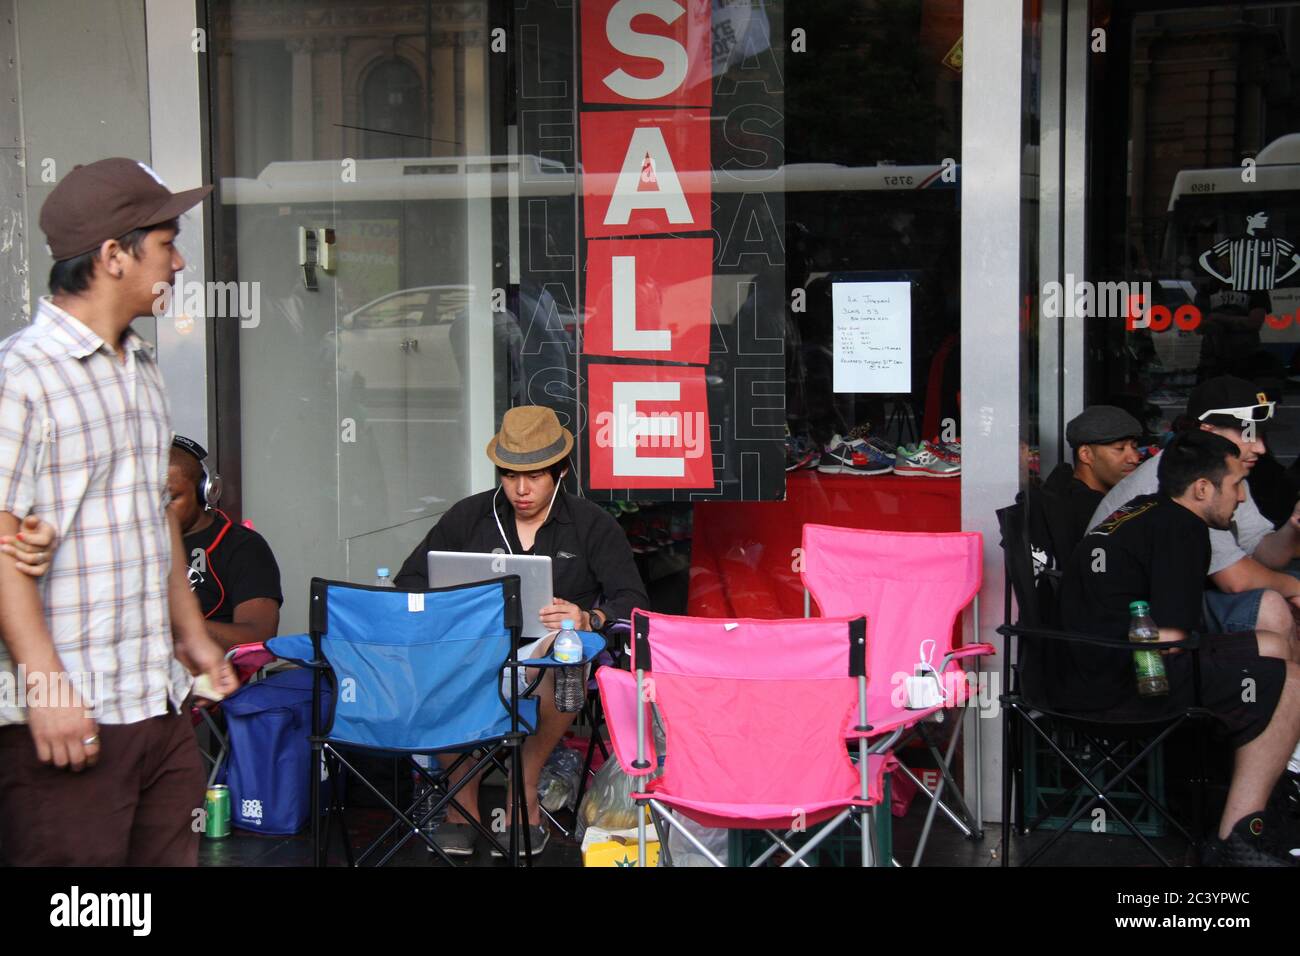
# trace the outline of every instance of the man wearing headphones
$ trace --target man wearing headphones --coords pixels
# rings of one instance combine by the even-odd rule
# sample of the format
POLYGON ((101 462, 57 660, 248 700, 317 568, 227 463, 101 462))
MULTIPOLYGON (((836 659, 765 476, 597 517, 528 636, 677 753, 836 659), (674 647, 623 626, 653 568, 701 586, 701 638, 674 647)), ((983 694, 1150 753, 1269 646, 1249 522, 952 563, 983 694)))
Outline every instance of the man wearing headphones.
MULTIPOLYGON (((519 406, 506 412, 500 430, 485 450, 499 472, 500 487, 465 498, 451 507, 407 558, 393 582, 401 589, 427 589, 427 552, 431 550, 551 556, 556 597, 540 611, 540 620, 548 630, 556 631, 567 617, 581 630, 602 631, 610 622, 628 618, 635 607, 648 608, 648 600, 624 531, 600 505, 566 493, 561 489, 574 439, 549 407, 519 406)), ((541 853, 550 834, 540 823, 540 809, 536 798, 541 768, 576 716, 554 708, 552 676, 548 670, 536 692, 540 697, 540 727, 526 739, 523 755, 525 793, 530 795, 528 811, 533 853, 541 853)), ((472 855, 475 830, 453 810, 434 838, 448 855, 472 855)), ((519 657, 524 660, 546 655, 554 636, 520 646, 519 657)), ((467 783, 458 799, 472 814, 478 810, 477 776, 467 783)))
POLYGON ((194 440, 176 434, 169 455, 168 481, 169 509, 178 518, 189 563, 189 584, 198 598, 209 635, 227 650, 241 644, 262 642, 276 635, 282 598, 278 565, 265 539, 255 531, 234 522, 216 506, 221 493, 221 477, 210 473, 204 464, 208 452, 194 440))

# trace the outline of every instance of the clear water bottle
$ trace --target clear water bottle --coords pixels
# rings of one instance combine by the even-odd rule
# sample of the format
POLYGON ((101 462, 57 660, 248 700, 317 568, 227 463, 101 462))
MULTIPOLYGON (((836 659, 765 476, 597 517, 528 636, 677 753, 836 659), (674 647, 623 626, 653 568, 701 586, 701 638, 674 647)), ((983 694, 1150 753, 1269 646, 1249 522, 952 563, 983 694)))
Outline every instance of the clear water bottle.
MULTIPOLYGON (((429 815, 438 796, 434 788, 427 783, 424 777, 419 771, 412 769, 413 791, 413 815, 417 823, 424 820, 420 828, 426 835, 432 837, 440 823, 445 822, 447 811, 445 806, 436 814, 429 815), (428 815, 430 819, 423 819, 428 815)), ((419 765, 427 770, 432 766, 432 758, 426 755, 418 755, 413 758, 419 765)))
POLYGON ((580 712, 585 701, 585 668, 581 663, 583 655, 582 643, 572 620, 565 618, 552 649, 552 656, 561 663, 575 662, 577 666, 567 666, 556 668, 554 678, 554 697, 556 710, 563 713, 580 712))
MULTIPOLYGON (((1134 654, 1138 694, 1144 697, 1168 695, 1169 686, 1162 655, 1157 650, 1137 650, 1134 654)), ((1148 644, 1159 642, 1159 632, 1150 614, 1149 605, 1144 600, 1130 603, 1131 619, 1127 638, 1133 643, 1148 644)))
POLYGON ((379 567, 377 570, 377 577, 375 582, 375 586, 380 587, 387 587, 391 588, 395 586, 390 577, 390 570, 386 567, 379 567))

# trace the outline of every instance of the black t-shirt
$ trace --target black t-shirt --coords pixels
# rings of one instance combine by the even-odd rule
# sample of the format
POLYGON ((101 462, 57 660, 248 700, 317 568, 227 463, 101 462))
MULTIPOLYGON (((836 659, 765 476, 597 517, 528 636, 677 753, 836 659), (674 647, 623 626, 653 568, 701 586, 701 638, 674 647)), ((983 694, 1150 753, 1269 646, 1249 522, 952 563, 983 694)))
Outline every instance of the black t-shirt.
POLYGON ((1064 535, 1065 541, 1053 541, 1059 559, 1063 560, 1070 554, 1086 532, 1093 513, 1104 498, 1104 494, 1093 489, 1074 476, 1072 465, 1062 463, 1050 474, 1043 486, 1049 493, 1051 506, 1060 509, 1060 513, 1053 516, 1053 537, 1064 535))
MULTIPOLYGON (((1146 600, 1156 626, 1198 631, 1203 629, 1202 598, 1211 555, 1208 527, 1198 515, 1162 494, 1137 496, 1109 516, 1081 540, 1066 564, 1061 591, 1061 616, 1065 629, 1126 642, 1130 618, 1129 603, 1146 600)), ((1137 697, 1133 656, 1079 644, 1052 642, 1047 657, 1044 689, 1049 703, 1071 709, 1100 712, 1137 697)))
POLYGON ((234 610, 240 604, 253 598, 269 598, 282 605, 279 569, 269 545, 260 534, 239 524, 229 522, 222 515, 215 515, 213 523, 203 530, 186 535, 183 540, 189 564, 189 582, 207 619, 219 623, 232 623, 234 610))
POLYGON ((1297 500, 1297 487, 1293 474, 1283 467, 1270 451, 1260 456, 1251 470, 1248 480, 1250 494, 1261 514, 1275 526, 1280 526, 1289 520, 1297 500))
MULTIPOLYGON (((648 600, 627 539, 619 523, 597 503, 560 492, 545 523, 538 530, 530 554, 551 557, 555 595, 587 611, 598 607, 609 621, 629 617, 634 608, 648 608, 648 600)), ((394 580, 396 587, 413 590, 428 589, 427 552, 431 550, 492 553, 509 551, 515 554, 525 553, 518 537, 512 508, 505 496, 491 490, 462 499, 446 512, 404 562, 394 580)))

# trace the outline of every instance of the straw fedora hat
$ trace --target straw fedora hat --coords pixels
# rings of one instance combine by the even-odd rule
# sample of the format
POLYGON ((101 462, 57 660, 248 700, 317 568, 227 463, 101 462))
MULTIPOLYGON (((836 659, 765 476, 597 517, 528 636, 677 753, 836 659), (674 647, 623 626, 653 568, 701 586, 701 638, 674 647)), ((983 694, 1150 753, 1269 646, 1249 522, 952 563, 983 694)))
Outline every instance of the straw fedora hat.
POLYGON ((573 435, 563 427, 552 409, 540 406, 520 406, 508 410, 503 418, 499 433, 491 439, 486 448, 486 453, 490 460, 499 467, 515 471, 539 471, 564 459, 570 454, 574 443, 573 435))

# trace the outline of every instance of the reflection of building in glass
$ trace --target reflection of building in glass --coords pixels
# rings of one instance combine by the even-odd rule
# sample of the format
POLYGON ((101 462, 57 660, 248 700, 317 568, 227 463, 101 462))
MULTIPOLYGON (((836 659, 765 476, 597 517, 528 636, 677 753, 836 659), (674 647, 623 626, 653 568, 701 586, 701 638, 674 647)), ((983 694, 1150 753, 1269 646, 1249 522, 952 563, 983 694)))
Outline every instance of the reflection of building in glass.
POLYGON ((353 3, 233 0, 214 6, 216 73, 221 102, 259 102, 259 110, 216 110, 218 165, 221 175, 256 176, 265 165, 275 160, 457 155, 485 151, 466 124, 467 100, 481 100, 484 91, 470 77, 481 76, 489 41, 487 3, 357 2, 353 3))
MULTIPOLYGON (((1138 260, 1129 264, 1136 269, 1143 260, 1155 264, 1161 250, 1169 201, 1177 175, 1185 170, 1236 167, 1276 139, 1300 128, 1300 106, 1292 91, 1300 73, 1300 16, 1294 8, 1254 8, 1228 6, 1134 16, 1131 54, 1129 135, 1130 141, 1127 243, 1138 251, 1138 260)), ((1223 237, 1204 233, 1196 237, 1198 253, 1223 237)), ((1231 232, 1241 231, 1238 219, 1231 232)), ((1185 257, 1193 250, 1178 250, 1185 257)))
POLYGON ((1111 320, 1088 325, 1088 400, 1126 405, 1146 421, 1168 426, 1196 382, 1225 372, 1248 378, 1265 388, 1280 389, 1296 354, 1297 334, 1266 323, 1268 314, 1290 312, 1299 297, 1292 260, 1300 215, 1300 104, 1291 92, 1300 78, 1300 12, 1294 4, 1248 5, 1211 4, 1159 13, 1137 12, 1116 5, 1105 24, 1110 42, 1106 56, 1092 58, 1088 224, 1089 273, 1096 280, 1151 281, 1157 308, 1200 317, 1195 323, 1127 327, 1111 320))

